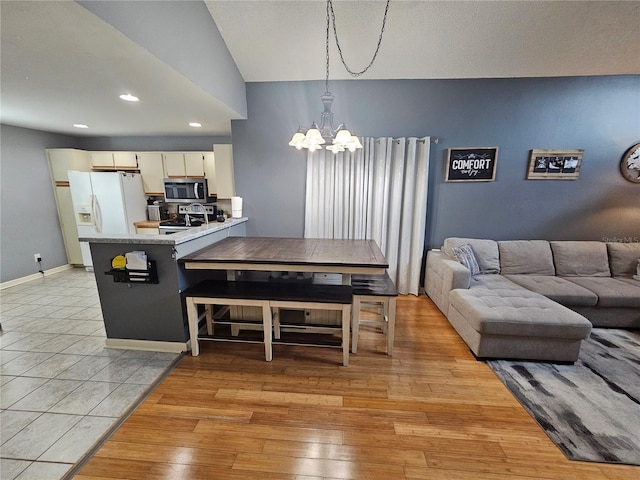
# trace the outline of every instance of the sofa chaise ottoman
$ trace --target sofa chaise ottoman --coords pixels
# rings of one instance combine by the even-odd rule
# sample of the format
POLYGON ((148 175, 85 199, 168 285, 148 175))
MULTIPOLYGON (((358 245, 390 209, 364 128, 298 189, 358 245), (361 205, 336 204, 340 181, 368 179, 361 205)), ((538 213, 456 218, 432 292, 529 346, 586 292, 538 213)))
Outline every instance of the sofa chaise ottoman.
POLYGON ((478 281, 473 289, 457 289, 452 291, 449 298, 448 320, 478 358, 493 358, 534 359, 543 361, 574 362, 578 356, 582 340, 589 337, 592 326, 583 316, 537 293, 525 290, 500 276, 488 276, 478 281))

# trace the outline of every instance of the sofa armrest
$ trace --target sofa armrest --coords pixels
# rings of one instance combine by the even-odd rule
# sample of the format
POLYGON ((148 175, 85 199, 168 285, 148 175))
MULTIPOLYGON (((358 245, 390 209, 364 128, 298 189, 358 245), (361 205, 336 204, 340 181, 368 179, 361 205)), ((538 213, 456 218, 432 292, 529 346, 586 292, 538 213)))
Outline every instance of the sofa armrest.
POLYGON ((449 306, 449 292, 454 289, 468 289, 470 284, 471 274, 467 268, 444 253, 438 250, 431 250, 427 254, 424 285, 427 294, 444 314, 447 315, 449 306))

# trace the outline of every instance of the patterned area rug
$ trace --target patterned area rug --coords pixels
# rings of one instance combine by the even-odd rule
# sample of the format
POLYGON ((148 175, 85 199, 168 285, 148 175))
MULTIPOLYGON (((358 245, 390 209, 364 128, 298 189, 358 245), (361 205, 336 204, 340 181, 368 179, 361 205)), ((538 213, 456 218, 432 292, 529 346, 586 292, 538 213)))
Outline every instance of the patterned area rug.
POLYGON ((574 365, 561 365, 545 363, 497 360, 487 361, 490 367, 567 457, 573 460, 640 465, 640 332, 623 330, 594 328, 589 339, 583 342, 579 359, 574 365))

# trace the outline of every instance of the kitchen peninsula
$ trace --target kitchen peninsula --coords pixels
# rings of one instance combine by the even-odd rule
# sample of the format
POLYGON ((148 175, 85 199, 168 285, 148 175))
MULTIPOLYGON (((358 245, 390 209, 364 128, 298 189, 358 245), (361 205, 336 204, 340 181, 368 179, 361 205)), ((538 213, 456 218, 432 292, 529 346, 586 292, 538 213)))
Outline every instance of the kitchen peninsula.
POLYGON ((185 307, 180 293, 192 284, 208 279, 225 278, 224 272, 187 271, 177 262, 183 257, 228 237, 246 236, 246 217, 228 219, 223 223, 213 223, 170 235, 95 235, 80 237, 80 241, 89 243, 106 332, 106 347, 175 352, 188 350, 189 333, 185 307), (147 260, 153 262, 153 269, 157 274, 157 284, 122 277, 127 275, 126 271, 113 271, 112 260, 117 256, 140 251, 146 254, 147 260))

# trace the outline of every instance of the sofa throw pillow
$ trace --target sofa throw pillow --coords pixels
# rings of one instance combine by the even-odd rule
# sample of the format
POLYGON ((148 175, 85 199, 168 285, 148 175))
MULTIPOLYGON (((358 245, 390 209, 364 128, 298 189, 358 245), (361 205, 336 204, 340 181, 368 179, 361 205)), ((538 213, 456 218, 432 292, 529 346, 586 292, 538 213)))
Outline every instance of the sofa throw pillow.
POLYGON ((476 258, 472 248, 470 244, 466 244, 458 247, 453 248, 453 252, 457 260, 469 270, 472 277, 480 273, 480 269, 476 258))
POLYGON ((455 259, 455 255, 453 249, 467 244, 471 245, 473 251, 480 269, 480 273, 485 274, 500 274, 500 262, 497 242, 493 240, 458 237, 449 237, 445 239, 443 247, 445 253, 455 259))

